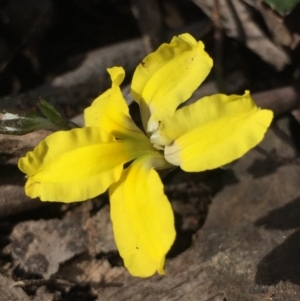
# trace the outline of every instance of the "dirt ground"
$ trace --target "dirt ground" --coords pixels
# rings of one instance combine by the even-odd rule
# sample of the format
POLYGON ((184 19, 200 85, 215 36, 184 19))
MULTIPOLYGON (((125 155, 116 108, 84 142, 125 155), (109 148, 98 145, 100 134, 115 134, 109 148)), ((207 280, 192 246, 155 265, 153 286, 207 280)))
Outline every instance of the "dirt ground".
POLYGON ((163 178, 166 193, 174 209, 177 237, 168 255, 165 276, 156 275, 147 279, 134 278, 125 269, 114 242, 109 213, 109 201, 107 193, 86 202, 73 204, 45 203, 27 198, 24 192, 25 177, 16 166, 17 160, 51 132, 42 130, 19 136, 8 135, 0 124, 0 301, 123 301, 128 300, 171 301, 237 301, 300 300, 300 193, 299 189, 300 168, 299 157, 300 143, 299 78, 300 38, 299 5, 283 14, 260 0, 152 0, 146 1, 128 0, 22 0, 0 0, 0 110, 20 112, 37 110, 39 98, 47 100, 65 117, 81 125, 83 109, 98 95, 108 88, 109 83, 106 68, 114 66, 124 66, 127 77, 122 88, 133 118, 138 118, 138 108, 128 92, 132 73, 143 57, 176 34, 188 32, 204 42, 206 49, 214 60, 214 69, 189 102, 217 92, 240 94, 249 89, 260 107, 272 109, 276 117, 263 142, 230 167, 206 172, 188 174, 176 169, 163 178))

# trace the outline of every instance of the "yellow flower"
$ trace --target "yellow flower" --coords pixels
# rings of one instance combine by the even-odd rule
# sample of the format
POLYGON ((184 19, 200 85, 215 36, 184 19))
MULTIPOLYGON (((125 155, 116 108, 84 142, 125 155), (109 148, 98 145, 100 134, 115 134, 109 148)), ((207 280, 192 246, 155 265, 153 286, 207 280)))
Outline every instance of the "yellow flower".
POLYGON ((156 272, 163 274, 165 257, 175 239, 174 218, 170 204, 164 193, 163 185, 156 170, 179 166, 186 171, 198 172, 219 167, 239 158, 261 141, 272 119, 273 115, 271 111, 258 109, 247 91, 243 96, 218 94, 208 97, 204 97, 195 103, 177 110, 178 106, 187 100, 208 74, 212 66, 212 60, 204 50, 203 42, 198 42, 188 33, 173 38, 170 44, 164 44, 155 52, 147 56, 137 68, 132 81, 132 95, 140 107, 144 131, 140 130, 132 120, 119 86, 124 79, 125 73, 121 66, 108 69, 112 82, 111 88, 101 95, 84 112, 85 128, 56 132, 49 136, 19 161, 19 168, 29 176, 25 186, 26 194, 33 198, 38 197, 43 201, 53 201, 70 202, 83 201, 101 194, 109 188, 111 207, 111 216, 116 243, 125 265, 132 275, 143 277, 150 276, 156 272), (124 163, 132 162, 125 170, 124 163))

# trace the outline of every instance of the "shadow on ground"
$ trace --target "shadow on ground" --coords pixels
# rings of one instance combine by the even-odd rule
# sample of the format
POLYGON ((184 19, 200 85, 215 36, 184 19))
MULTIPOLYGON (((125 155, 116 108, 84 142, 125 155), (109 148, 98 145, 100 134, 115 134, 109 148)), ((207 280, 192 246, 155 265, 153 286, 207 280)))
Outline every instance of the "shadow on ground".
POLYGON ((273 230, 286 230, 297 229, 297 230, 288 236, 283 243, 279 245, 264 257, 262 258, 257 267, 257 271, 255 277, 255 283, 262 285, 274 285, 282 281, 289 281, 296 284, 300 284, 300 263, 299 259, 300 249, 300 229, 296 228, 300 228, 300 197, 287 204, 272 211, 265 216, 259 219, 255 222, 255 226, 262 226, 266 229, 273 230))

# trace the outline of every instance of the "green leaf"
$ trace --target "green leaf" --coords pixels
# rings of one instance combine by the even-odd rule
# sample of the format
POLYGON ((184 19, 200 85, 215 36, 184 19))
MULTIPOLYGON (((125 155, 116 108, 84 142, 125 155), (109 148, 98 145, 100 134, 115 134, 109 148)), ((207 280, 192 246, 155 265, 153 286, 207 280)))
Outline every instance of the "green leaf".
POLYGON ((292 11, 295 6, 300 3, 300 0, 264 0, 264 2, 268 4, 276 11, 281 14, 286 14, 292 11))
POLYGON ((46 117, 47 119, 58 122, 61 118, 61 116, 59 112, 49 103, 46 101, 42 99, 40 99, 40 103, 38 105, 41 110, 46 117))
POLYGON ((39 107, 47 119, 57 126, 62 130, 66 130, 78 127, 77 125, 61 116, 61 114, 50 104, 46 101, 42 99, 40 99, 39 107))
POLYGON ((50 130, 54 131, 63 130, 67 130, 78 127, 76 124, 68 120, 61 116, 53 106, 44 100, 40 100, 39 107, 45 117, 35 111, 30 110, 18 111, 13 110, 11 111, 0 110, 0 134, 23 135, 34 131, 41 130, 50 130))
POLYGON ((3 114, 0 123, 0 134, 23 135, 35 131, 44 129, 49 130, 59 130, 59 128, 48 120, 39 116, 34 114, 30 114, 30 116, 26 116, 26 114, 14 113, 7 112, 3 114))

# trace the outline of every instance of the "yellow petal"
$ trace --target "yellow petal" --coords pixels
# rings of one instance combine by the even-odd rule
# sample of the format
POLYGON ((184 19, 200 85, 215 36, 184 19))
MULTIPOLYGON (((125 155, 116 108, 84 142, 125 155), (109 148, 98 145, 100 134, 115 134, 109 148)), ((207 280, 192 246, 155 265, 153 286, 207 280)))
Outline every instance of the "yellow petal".
POLYGON ((123 169, 123 164, 148 151, 148 145, 144 145, 135 141, 115 141, 112 135, 109 134, 97 127, 76 129, 65 132, 57 132, 49 136, 43 141, 31 152, 19 160, 19 168, 29 177, 25 187, 26 194, 33 198, 38 197, 43 201, 54 201, 69 202, 82 201, 96 196, 104 192, 110 185, 118 180, 123 169))
POLYGON ((108 69, 112 82, 112 87, 95 99, 91 106, 85 109, 84 113, 85 121, 85 125, 89 127, 92 126, 98 126, 108 132, 112 133, 116 138, 123 139, 129 138, 146 139, 146 137, 134 123, 129 114, 129 110, 119 86, 123 81, 125 74, 124 68, 119 67, 115 67, 108 69))
POLYGON ((179 104, 186 101, 207 76, 212 66, 212 61, 208 54, 204 51, 204 46, 202 42, 197 42, 190 34, 184 34, 173 38, 170 44, 164 44, 159 47, 157 51, 147 56, 143 61, 136 69, 131 86, 133 98, 139 103, 144 127, 148 132, 152 132, 158 128, 158 122, 166 117, 173 114, 179 104))
POLYGON ((158 130, 151 135, 150 139, 152 143, 163 145, 168 145, 179 137, 192 130, 207 123, 216 121, 228 115, 235 115, 241 112, 248 112, 252 110, 258 110, 250 95, 249 91, 246 91, 244 95, 231 95, 217 94, 205 97, 190 105, 184 107, 178 110, 171 116, 162 121, 158 130))
POLYGON ((154 135, 153 140, 162 142, 166 144, 173 142, 165 147, 165 159, 172 164, 181 166, 184 171, 201 171, 216 168, 229 163, 239 158, 256 145, 263 139, 264 135, 272 120, 273 116, 272 111, 266 110, 260 110, 255 104, 247 91, 244 96, 239 96, 235 95, 229 96, 218 94, 210 97, 206 97, 191 105, 178 110, 173 117, 164 122, 159 132, 154 135))
POLYGON ((132 163, 130 167, 123 172, 119 182, 112 185, 110 189, 111 212, 111 216, 116 243, 121 256, 124 260, 124 264, 132 275, 142 277, 147 277, 153 275, 156 271, 161 274, 165 274, 163 269, 166 255, 173 243, 175 238, 174 218, 171 206, 167 198, 164 193, 163 186, 159 176, 153 168, 167 167, 168 163, 159 155, 141 157, 132 163))

